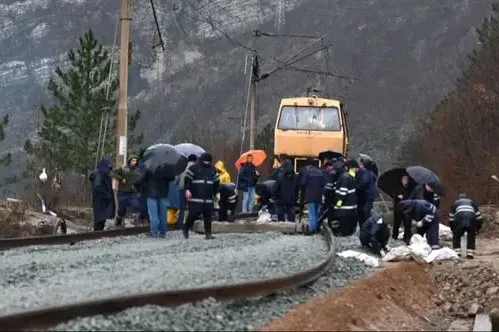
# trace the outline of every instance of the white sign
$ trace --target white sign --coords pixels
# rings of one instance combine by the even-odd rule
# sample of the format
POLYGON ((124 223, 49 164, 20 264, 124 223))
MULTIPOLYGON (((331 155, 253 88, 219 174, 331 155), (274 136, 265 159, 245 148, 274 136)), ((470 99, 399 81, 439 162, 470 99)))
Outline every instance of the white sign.
POLYGON ((127 137, 125 136, 120 136, 119 141, 119 154, 121 155, 125 155, 127 151, 127 137))

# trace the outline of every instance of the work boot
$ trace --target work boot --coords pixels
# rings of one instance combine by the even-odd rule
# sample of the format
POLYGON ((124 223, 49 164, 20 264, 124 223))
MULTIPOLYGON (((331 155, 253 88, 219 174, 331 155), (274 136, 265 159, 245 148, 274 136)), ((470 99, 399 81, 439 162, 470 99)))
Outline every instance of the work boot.
POLYGON ((208 240, 215 239, 215 237, 211 234, 205 234, 205 239, 208 240))

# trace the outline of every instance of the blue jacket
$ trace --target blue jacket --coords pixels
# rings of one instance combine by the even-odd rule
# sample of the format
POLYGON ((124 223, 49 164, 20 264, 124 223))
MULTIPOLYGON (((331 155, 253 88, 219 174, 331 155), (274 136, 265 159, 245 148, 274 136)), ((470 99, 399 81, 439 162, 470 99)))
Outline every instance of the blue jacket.
POLYGON ((238 175, 238 189, 243 191, 247 191, 251 187, 255 187, 256 184, 258 180, 258 176, 256 174, 256 167, 251 163, 244 163, 242 165, 238 175))
POLYGON ((325 184, 325 176, 323 171, 319 168, 313 165, 309 165, 301 172, 300 185, 302 190, 305 194, 304 196, 304 200, 307 204, 312 202, 322 204, 322 198, 324 190, 325 184))
POLYGON ((297 193, 298 189, 297 178, 294 172, 292 164, 290 160, 285 160, 280 168, 278 172, 276 181, 274 185, 273 191, 273 195, 276 199, 278 205, 295 205, 297 198, 297 193))
POLYGON ((375 213, 369 218, 365 221, 360 230, 359 238, 363 246, 370 246, 375 253, 379 254, 381 249, 385 248, 389 240, 390 234, 389 229, 381 214, 375 213))
POLYGON ((411 211, 409 213, 413 220, 418 221, 422 221, 429 224, 436 222, 437 224, 438 222, 437 208, 431 203, 423 199, 409 199, 399 202, 403 210, 408 209, 406 208, 411 208, 411 211))
POLYGON ((356 194, 358 202, 361 203, 374 202, 377 195, 376 181, 376 177, 372 171, 362 168, 357 173, 356 178, 357 182, 356 187, 356 194))

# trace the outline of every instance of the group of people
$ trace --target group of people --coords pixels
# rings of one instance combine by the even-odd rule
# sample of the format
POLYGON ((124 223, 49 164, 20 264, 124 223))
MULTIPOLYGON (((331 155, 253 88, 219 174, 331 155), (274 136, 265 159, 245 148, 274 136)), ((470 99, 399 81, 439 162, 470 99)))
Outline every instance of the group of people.
POLYGON ((106 220, 115 218, 116 227, 122 227, 124 218, 129 210, 138 214, 139 219, 150 222, 151 236, 156 237, 164 237, 166 233, 167 211, 176 211, 176 226, 183 229, 184 235, 188 239, 189 230, 198 216, 202 214, 205 224, 206 239, 211 239, 211 222, 215 209, 218 210, 218 216, 221 221, 230 220, 234 218, 237 201, 237 193, 235 184, 231 183, 230 175, 225 169, 223 162, 219 161, 213 165, 211 154, 205 153, 199 157, 190 154, 185 172, 174 178, 163 177, 146 169, 137 156, 131 154, 126 166, 113 169, 111 159, 104 157, 89 177, 92 184, 92 202, 94 217, 94 231, 104 230, 106 220), (114 177, 118 183, 117 197, 118 207, 116 212, 112 181, 114 177))
MULTIPOLYGON (((139 214, 139 219, 149 219, 152 236, 164 237, 166 233, 167 210, 173 208, 178 211, 176 225, 182 229, 185 238, 189 238, 189 231, 197 217, 203 216, 206 239, 212 239, 211 222, 215 211, 218 211, 218 221, 234 221, 238 200, 237 189, 243 192, 242 212, 252 212, 254 208, 256 189, 260 175, 253 163, 251 154, 241 166, 236 185, 232 181, 221 160, 213 165, 210 153, 205 153, 198 158, 194 155, 189 155, 186 170, 176 178, 162 178, 148 171, 135 155, 130 156, 125 167, 113 169, 111 161, 107 158, 102 159, 90 177, 92 184, 92 201, 94 212, 94 230, 103 230, 106 220, 116 217, 116 226, 122 226, 126 212, 130 208, 139 214), (118 208, 115 212, 112 177, 118 181, 118 208)), ((282 155, 280 166, 274 170, 270 177, 273 182, 272 188, 259 198, 277 217, 278 221, 295 221, 295 206, 298 201, 300 217, 306 205, 309 214, 308 233, 313 234, 319 232, 321 221, 326 219, 336 236, 352 236, 359 224, 361 244, 382 255, 388 250, 388 241, 390 237, 390 228, 380 213, 373 213, 373 203, 377 196, 377 176, 373 170, 373 161, 361 158, 347 160, 342 157, 332 159, 322 158, 320 168, 311 157, 296 175, 291 160, 282 155)), ((412 189, 408 174, 400 177, 400 185, 394 189, 393 226, 392 237, 397 240, 401 224, 404 230, 403 240, 409 244, 414 226, 419 235, 425 235, 432 249, 439 249, 439 224, 438 211, 441 197, 435 192, 436 183, 431 182, 418 184, 412 189)), ((481 215, 475 202, 462 193, 451 207, 449 220, 453 235, 453 247, 460 254, 461 236, 467 231, 467 258, 474 258, 475 236, 481 225, 481 215)))
MULTIPOLYGON (((404 231, 403 240, 408 246, 413 233, 413 226, 420 236, 425 235, 428 243, 432 250, 440 248, 439 239, 439 220, 438 211, 440 204, 440 196, 434 191, 436 183, 430 182, 416 185, 413 190, 409 185, 410 179, 408 175, 403 175, 400 180, 400 186, 395 188, 393 212, 394 219, 392 237, 397 240, 399 233, 399 229, 402 224, 404 231)), ((476 203, 464 194, 460 194, 451 206, 449 216, 449 224, 453 234, 453 248, 459 257, 461 256, 461 237, 467 232, 467 243, 466 258, 474 259, 476 244, 476 235, 482 225, 482 217, 476 203)), ((361 227, 359 238, 362 244, 383 256, 389 249, 387 245, 390 235, 390 229, 381 214, 375 214, 366 222, 365 227, 361 227)))

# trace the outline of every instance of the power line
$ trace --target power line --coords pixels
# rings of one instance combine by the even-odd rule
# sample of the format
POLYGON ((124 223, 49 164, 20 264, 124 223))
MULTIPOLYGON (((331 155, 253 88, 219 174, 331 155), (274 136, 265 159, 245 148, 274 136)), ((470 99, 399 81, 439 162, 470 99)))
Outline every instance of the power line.
MULTIPOLYGON (((165 48, 161 33, 161 29, 160 29, 154 4, 153 0, 150 0, 150 2, 152 9, 155 23, 159 38, 161 47, 162 47, 162 50, 165 51, 165 48)), ((158 45, 153 45, 153 50, 156 46, 160 46, 158 45)))

